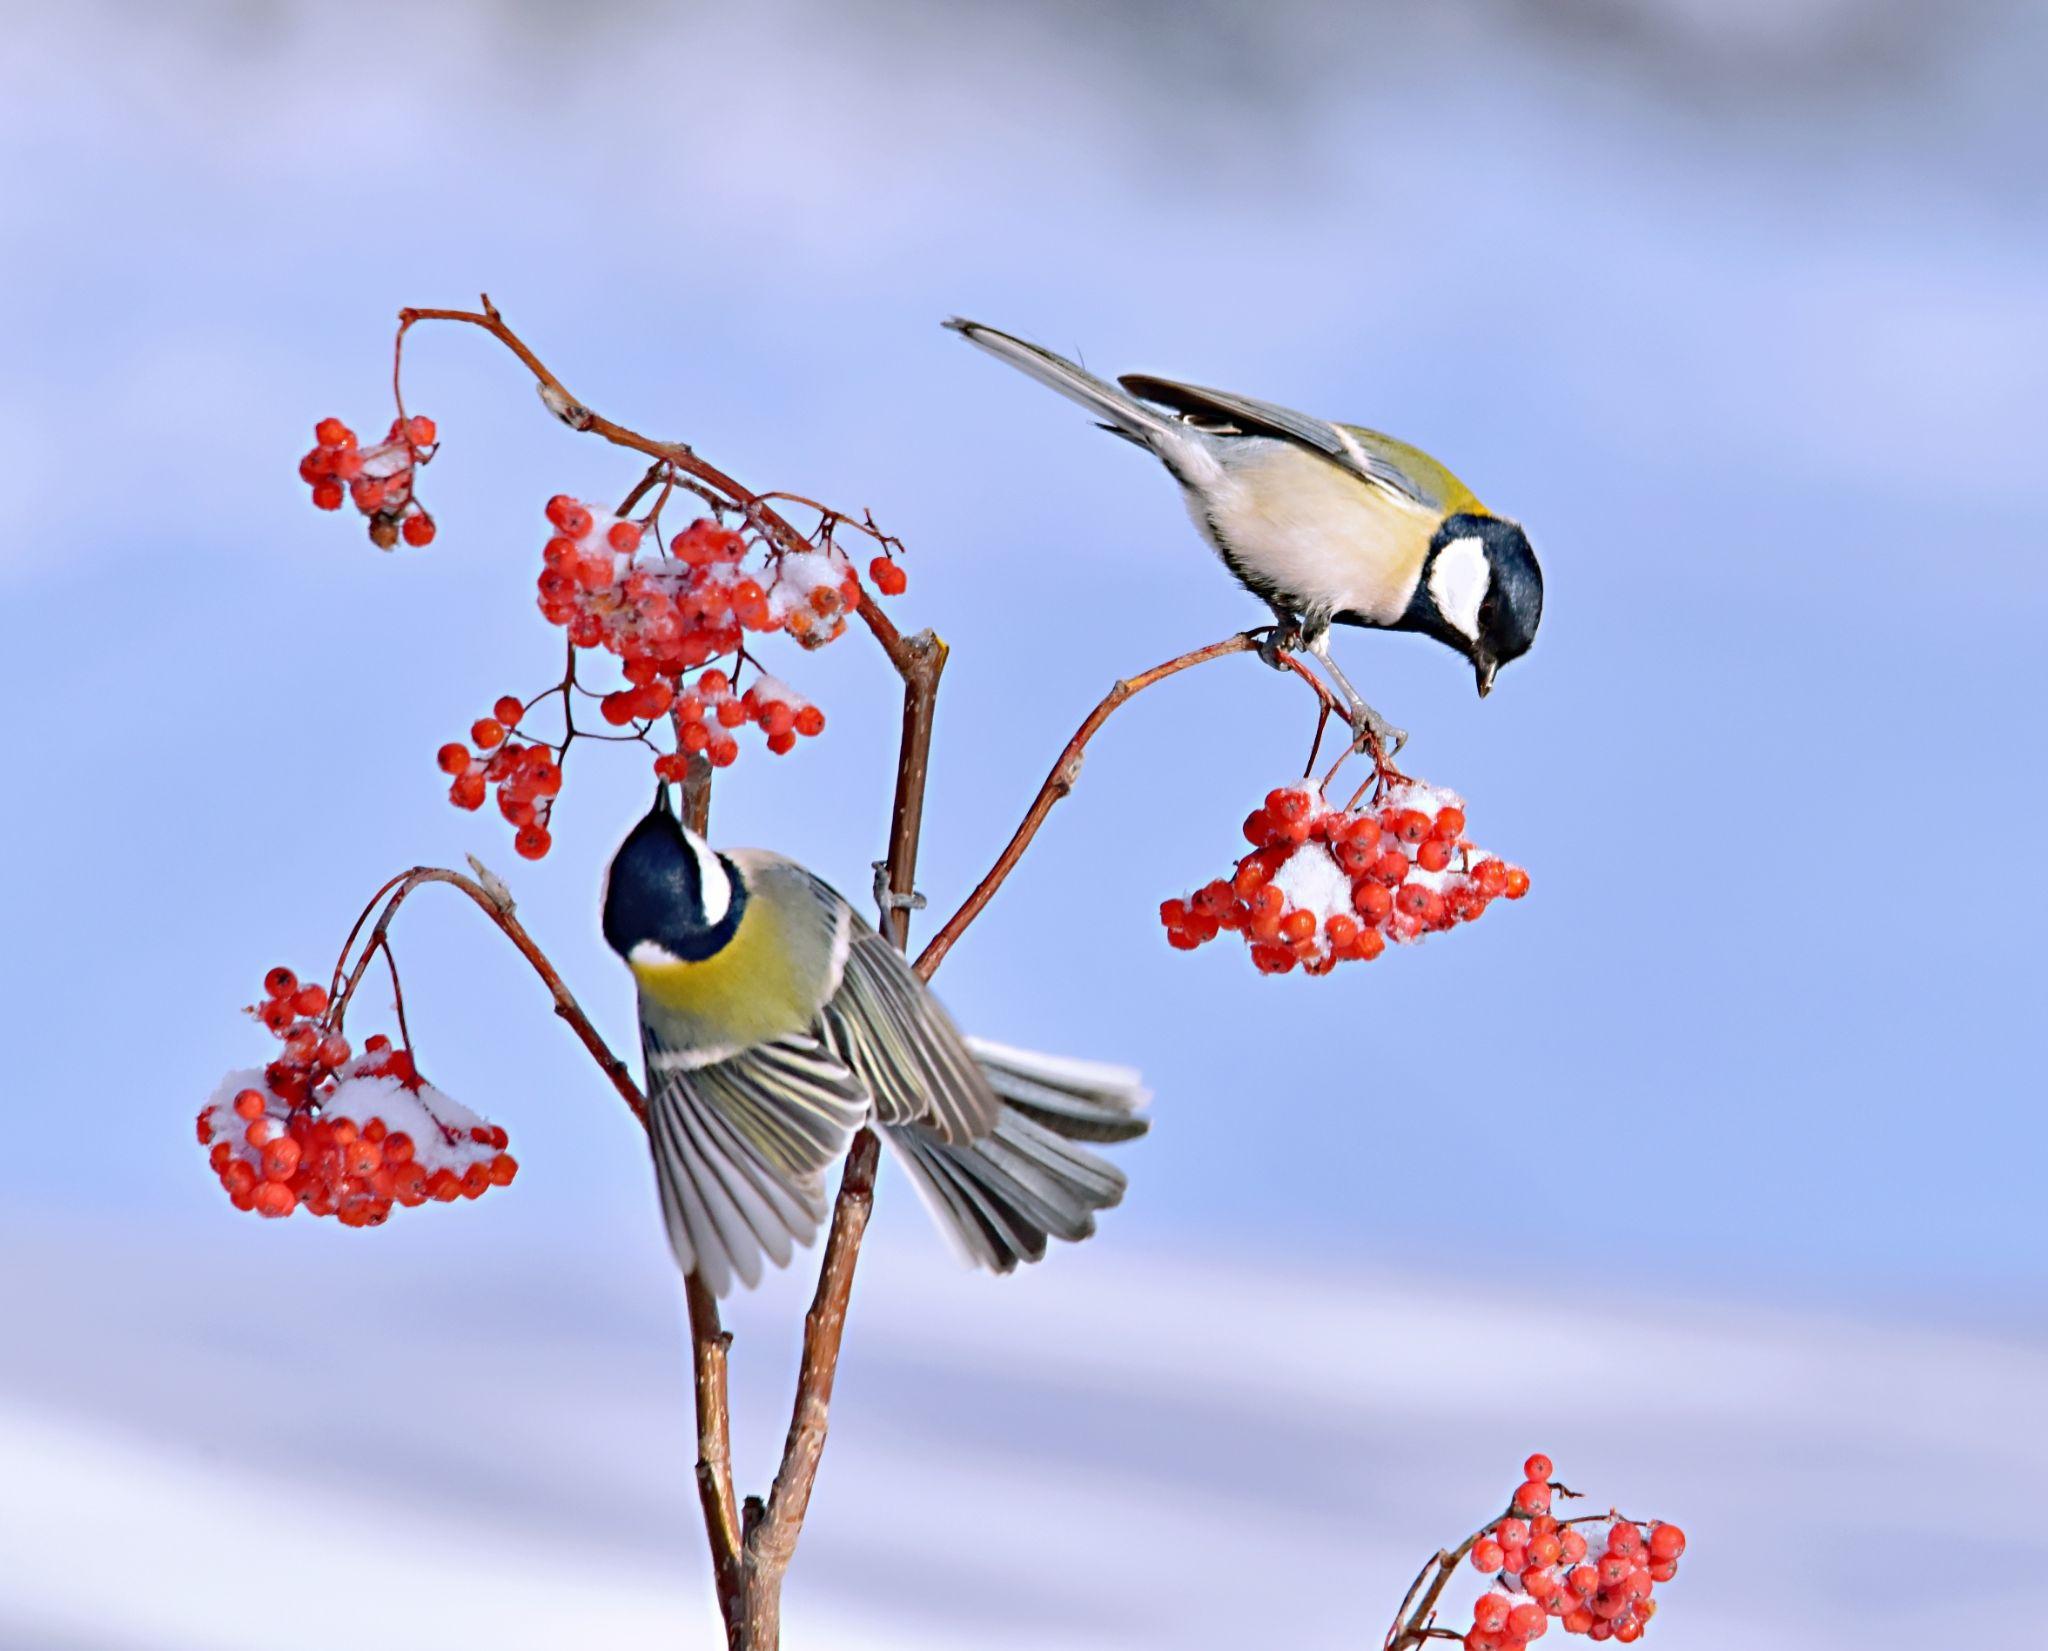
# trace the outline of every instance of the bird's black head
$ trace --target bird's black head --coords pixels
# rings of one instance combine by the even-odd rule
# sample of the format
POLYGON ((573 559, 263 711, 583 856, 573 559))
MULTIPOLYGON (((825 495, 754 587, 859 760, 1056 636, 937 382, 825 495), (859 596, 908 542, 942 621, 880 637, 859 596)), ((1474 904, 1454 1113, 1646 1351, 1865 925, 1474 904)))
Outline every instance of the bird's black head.
POLYGON ((1522 527, 1503 518, 1475 512, 1454 514, 1443 521, 1430 543, 1422 575, 1403 620, 1405 626, 1433 636, 1463 653, 1474 665, 1479 695, 1486 696, 1499 667, 1529 651, 1540 620, 1543 595, 1542 573, 1522 527))
POLYGON ((714 954, 730 940, 746 902, 746 889, 733 864, 683 827, 671 808, 666 785, 661 785, 650 812, 638 822, 614 856, 606 877, 602 918, 603 935, 614 950, 629 961, 700 960, 714 954))

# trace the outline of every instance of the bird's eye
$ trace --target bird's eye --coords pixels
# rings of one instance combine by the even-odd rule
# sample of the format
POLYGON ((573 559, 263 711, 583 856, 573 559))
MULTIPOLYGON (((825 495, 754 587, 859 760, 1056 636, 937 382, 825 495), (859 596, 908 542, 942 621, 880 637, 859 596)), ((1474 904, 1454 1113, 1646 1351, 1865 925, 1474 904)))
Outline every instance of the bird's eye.
POLYGON ((1482 602, 1479 611, 1479 618, 1482 626, 1490 626, 1494 620, 1496 609, 1492 600, 1482 602))

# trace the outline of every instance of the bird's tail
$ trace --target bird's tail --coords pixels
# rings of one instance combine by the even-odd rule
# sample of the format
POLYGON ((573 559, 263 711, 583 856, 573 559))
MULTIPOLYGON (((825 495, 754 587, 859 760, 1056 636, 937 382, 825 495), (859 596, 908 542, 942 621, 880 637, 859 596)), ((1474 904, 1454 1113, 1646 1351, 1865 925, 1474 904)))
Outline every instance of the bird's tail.
POLYGON ((1095 1212, 1117 1205, 1127 1184, 1123 1172, 1077 1143, 1115 1143, 1141 1136, 1150 1125, 1137 1114, 1147 1097, 1136 1072, 1127 1068, 1037 1054, 970 1037, 967 1042, 1003 1105, 993 1132, 971 1141, 951 1145, 917 1124, 885 1126, 887 1136, 943 1231, 969 1261, 1002 1274, 1043 1257, 1049 1237, 1078 1242, 1094 1232, 1095 1212))
POLYGON ((1198 466, 1207 455, 1200 438, 1189 426, 1148 406, 1115 384, 1099 378, 1074 363, 1043 348, 981 324, 954 316, 943 323, 977 346, 1090 410, 1113 432, 1150 449, 1177 473, 1198 466))

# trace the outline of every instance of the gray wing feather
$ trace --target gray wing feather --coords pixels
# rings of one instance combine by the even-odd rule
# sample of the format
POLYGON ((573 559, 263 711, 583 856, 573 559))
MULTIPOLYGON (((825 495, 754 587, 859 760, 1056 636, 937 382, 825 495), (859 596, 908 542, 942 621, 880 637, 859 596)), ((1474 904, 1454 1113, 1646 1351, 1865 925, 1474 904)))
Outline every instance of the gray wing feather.
POLYGON ((985 1135, 993 1128, 999 1107, 994 1091, 952 1021, 900 953, 873 931, 860 924, 855 929, 840 987, 819 1017, 834 1049, 874 1096, 878 1118, 887 1123, 922 1122, 947 1141, 958 1142, 985 1135))
POLYGON ((797 1036, 764 1043, 720 1062, 694 1068, 681 1065, 654 1026, 643 1021, 650 1104, 650 1133, 664 1218, 673 1250, 684 1270, 696 1272, 717 1296, 727 1293, 735 1274, 750 1287, 759 1281, 762 1255, 786 1266, 794 1244, 811 1242, 825 1209, 822 1168, 840 1154, 870 1109, 859 1080, 812 1036, 797 1036))
POLYGON ((1331 422, 1253 398, 1152 376, 1126 374, 1118 381, 1133 394, 1199 420, 1222 420, 1246 434, 1267 434, 1311 448, 1360 477, 1420 505, 1429 503, 1424 486, 1385 456, 1362 446, 1331 422))

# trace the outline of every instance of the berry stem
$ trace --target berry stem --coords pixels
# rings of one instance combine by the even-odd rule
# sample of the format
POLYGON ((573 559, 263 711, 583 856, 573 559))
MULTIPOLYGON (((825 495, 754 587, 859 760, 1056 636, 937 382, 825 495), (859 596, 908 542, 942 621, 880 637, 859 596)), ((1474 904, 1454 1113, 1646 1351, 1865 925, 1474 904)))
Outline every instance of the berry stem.
MULTIPOLYGON (((1052 808, 1075 788, 1087 746, 1111 715, 1132 697, 1160 681, 1192 667, 1232 655, 1258 651, 1258 642, 1242 633, 1193 650, 1132 677, 1118 680, 1083 720, 1058 757, 1017 828, 991 868, 920 954, 914 967, 928 980, 959 938, 993 898, 1024 855, 1052 808)), ((1329 689, 1297 659, 1288 654, 1285 662, 1317 695, 1325 718, 1338 706, 1329 689)))
POLYGON ((474 879, 446 868, 416 867, 389 880, 372 899, 350 935, 334 974, 337 984, 328 1018, 335 1031, 342 1030, 347 1007, 377 951, 384 949, 387 933, 400 908, 415 890, 430 884, 446 884, 461 891, 499 928, 534 969, 555 1000, 555 1012, 571 1027, 638 1120, 646 1124, 646 1103, 628 1068, 607 1046, 559 974, 519 919, 474 879), (369 936, 351 969, 347 961, 363 922, 383 902, 369 936))

